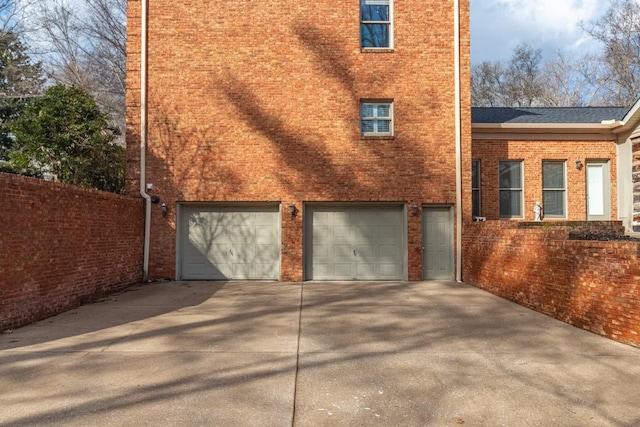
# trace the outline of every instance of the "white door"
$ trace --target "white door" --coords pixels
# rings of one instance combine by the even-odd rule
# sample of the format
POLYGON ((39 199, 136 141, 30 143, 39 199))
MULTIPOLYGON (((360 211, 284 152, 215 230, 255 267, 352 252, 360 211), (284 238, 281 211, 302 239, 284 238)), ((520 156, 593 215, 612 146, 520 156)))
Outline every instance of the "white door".
POLYGON ((403 280, 404 274, 405 233, 403 207, 398 206, 355 207, 309 206, 305 211, 305 250, 306 254, 305 271, 305 279, 312 280, 403 280))
POLYGON ((586 163, 587 199, 587 219, 592 221, 601 220, 610 220, 611 216, 610 211, 610 195, 609 172, 608 162, 595 161, 586 163))
POLYGON ((280 273, 280 254, 279 209, 276 205, 261 207, 218 207, 214 205, 182 205, 179 212, 180 216, 179 243, 178 248, 179 278, 185 280, 206 280, 263 279, 278 280, 280 273))

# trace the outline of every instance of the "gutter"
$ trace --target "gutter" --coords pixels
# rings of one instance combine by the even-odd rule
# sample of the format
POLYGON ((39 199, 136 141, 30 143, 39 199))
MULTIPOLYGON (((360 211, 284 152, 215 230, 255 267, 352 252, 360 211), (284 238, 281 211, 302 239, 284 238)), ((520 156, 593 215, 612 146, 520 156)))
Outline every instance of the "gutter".
POLYGON ((459 0, 454 0, 454 59, 455 113, 455 143, 456 165, 456 282, 462 282, 462 182, 462 162, 461 158, 462 150, 461 143, 462 139, 461 134, 461 84, 460 80, 461 76, 460 67, 460 11, 459 0))
POLYGON ((146 156, 147 134, 148 129, 147 120, 147 32, 148 22, 147 9, 148 7, 147 0, 141 0, 141 46, 140 69, 140 190, 140 194, 145 200, 145 223, 144 238, 143 261, 143 282, 148 282, 149 258, 150 234, 151 210, 151 199, 146 190, 146 156))

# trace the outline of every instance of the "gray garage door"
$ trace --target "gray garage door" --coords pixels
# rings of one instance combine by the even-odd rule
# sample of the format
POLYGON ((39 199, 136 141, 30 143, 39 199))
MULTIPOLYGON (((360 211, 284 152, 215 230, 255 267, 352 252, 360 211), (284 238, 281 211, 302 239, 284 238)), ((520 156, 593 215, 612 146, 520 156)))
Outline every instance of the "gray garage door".
POLYGON ((180 279, 188 280, 268 279, 278 280, 280 273, 280 255, 279 206, 243 207, 222 207, 198 205, 182 205, 180 209, 180 223, 178 257, 180 279))
POLYGON ((404 211, 402 206, 350 207, 317 207, 311 206, 306 209, 305 247, 306 251, 305 275, 307 280, 403 280, 405 268, 405 240, 404 211))

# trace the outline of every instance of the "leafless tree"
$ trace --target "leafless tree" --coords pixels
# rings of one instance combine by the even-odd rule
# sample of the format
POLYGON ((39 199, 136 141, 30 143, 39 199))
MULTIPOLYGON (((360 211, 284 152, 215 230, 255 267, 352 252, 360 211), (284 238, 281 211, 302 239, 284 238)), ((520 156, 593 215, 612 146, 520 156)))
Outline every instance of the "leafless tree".
POLYGON ((602 89, 601 79, 603 72, 600 61, 592 55, 586 55, 577 59, 566 55, 562 51, 558 51, 555 58, 548 61, 544 64, 541 72, 544 83, 545 98, 544 105, 558 107, 599 105, 600 93, 602 89))
POLYGON ((602 87, 600 95, 600 104, 627 106, 635 102, 640 94, 640 5, 634 0, 611 0, 609 9, 600 20, 587 24, 583 24, 583 29, 595 39, 601 42, 605 48, 599 56, 606 73, 601 77, 602 87))
POLYGON ((79 87, 92 95, 103 110, 111 116, 115 124, 123 129, 125 112, 126 40, 126 0, 41 0, 25 9, 31 10, 32 17, 29 21, 29 29, 30 43, 42 61, 50 79, 55 82, 79 87))

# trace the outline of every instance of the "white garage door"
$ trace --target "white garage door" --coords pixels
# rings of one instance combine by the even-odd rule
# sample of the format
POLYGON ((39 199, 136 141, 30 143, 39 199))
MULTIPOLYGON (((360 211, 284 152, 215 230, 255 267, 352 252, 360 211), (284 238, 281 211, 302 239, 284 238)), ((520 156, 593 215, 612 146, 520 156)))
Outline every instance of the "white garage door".
POLYGON ((402 206, 350 207, 319 207, 311 206, 306 208, 306 226, 305 230, 306 264, 306 280, 403 280, 405 268, 405 240, 404 211, 402 206))
POLYGON ((198 205, 182 205, 180 209, 180 226, 178 254, 180 278, 186 280, 279 279, 280 271, 280 255, 279 206, 247 207, 222 207, 198 205))

